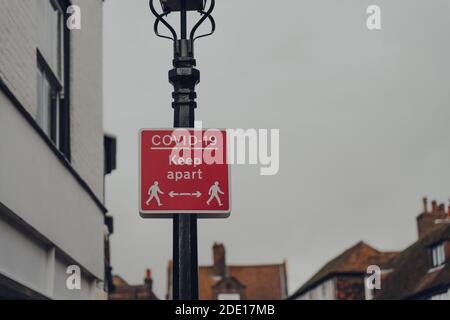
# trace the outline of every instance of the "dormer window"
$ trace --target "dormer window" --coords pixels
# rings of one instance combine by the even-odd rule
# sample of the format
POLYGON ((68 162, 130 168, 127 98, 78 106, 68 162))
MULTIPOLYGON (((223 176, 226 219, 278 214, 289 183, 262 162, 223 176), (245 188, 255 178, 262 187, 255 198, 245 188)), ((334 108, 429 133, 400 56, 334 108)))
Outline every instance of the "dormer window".
POLYGON ((431 249, 432 267, 435 268, 439 267, 445 264, 446 259, 445 252, 445 246, 443 242, 433 246, 431 249))

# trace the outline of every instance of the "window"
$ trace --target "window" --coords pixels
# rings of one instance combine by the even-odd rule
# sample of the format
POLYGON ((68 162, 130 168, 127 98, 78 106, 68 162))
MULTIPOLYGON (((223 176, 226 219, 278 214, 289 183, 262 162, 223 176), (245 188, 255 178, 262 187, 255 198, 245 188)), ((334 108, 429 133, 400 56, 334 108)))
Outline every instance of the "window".
POLYGON ((443 292, 438 294, 436 294, 430 297, 429 300, 450 300, 450 288, 447 292, 443 292))
POLYGON ((327 291, 326 284, 322 284, 324 285, 321 285, 321 297, 324 299, 326 299, 327 295, 327 291))
POLYGON ((375 291, 376 290, 368 287, 367 282, 369 278, 367 275, 364 279, 365 297, 366 300, 373 300, 375 291))
POLYGON ((61 101, 61 90, 59 86, 50 80, 47 72, 40 66, 38 66, 38 76, 37 80, 38 96, 38 109, 37 120, 39 124, 44 131, 57 146, 59 145, 59 113, 61 101))
POLYGON ((238 293, 231 293, 225 294, 227 293, 223 293, 218 295, 218 300, 240 300, 240 294, 238 293))
POLYGON ((63 0, 42 0, 37 2, 39 15, 37 20, 38 24, 37 72, 37 122, 46 134, 58 149, 69 158, 69 80, 68 73, 69 63, 69 33, 64 27, 64 20, 65 16, 63 8, 65 5, 63 0))
POLYGON ((435 268, 440 266, 444 264, 446 259, 445 254, 445 248, 444 243, 440 243, 440 244, 433 246, 431 250, 432 262, 432 267, 435 268))
POLYGON ((63 65, 64 61, 63 48, 63 32, 64 30, 63 25, 64 15, 61 7, 59 1, 55 0, 42 0, 38 2, 39 12, 38 26, 39 26, 38 44, 40 53, 44 57, 46 62, 53 72, 58 79, 63 79, 63 65))
POLYGON ((298 298, 298 300, 335 300, 335 277, 324 282, 305 293, 298 298))

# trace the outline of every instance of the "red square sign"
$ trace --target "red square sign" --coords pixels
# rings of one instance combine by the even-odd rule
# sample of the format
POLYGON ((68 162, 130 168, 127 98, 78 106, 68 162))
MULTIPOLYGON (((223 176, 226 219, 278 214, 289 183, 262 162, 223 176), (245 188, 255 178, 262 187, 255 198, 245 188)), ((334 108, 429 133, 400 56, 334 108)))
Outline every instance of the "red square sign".
POLYGON ((161 129, 150 129, 140 131, 140 215, 145 218, 171 218, 175 214, 197 214, 201 218, 221 218, 228 217, 231 211, 230 186, 230 170, 227 161, 227 135, 225 130, 161 129))

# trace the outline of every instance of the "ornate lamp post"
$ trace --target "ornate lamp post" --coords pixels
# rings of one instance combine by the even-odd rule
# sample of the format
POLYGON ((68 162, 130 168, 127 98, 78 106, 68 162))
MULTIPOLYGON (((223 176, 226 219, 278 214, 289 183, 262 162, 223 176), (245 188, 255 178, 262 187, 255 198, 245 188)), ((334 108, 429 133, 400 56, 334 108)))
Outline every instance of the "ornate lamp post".
MULTIPOLYGON (((173 69, 169 71, 169 81, 174 87, 172 107, 174 111, 174 128, 193 128, 195 122, 196 96, 195 87, 200 81, 200 71, 195 68, 196 62, 194 55, 194 43, 196 39, 212 35, 215 30, 215 22, 211 14, 215 6, 215 0, 209 0, 209 8, 205 11, 207 0, 160 0, 162 10, 160 14, 155 8, 153 0, 149 1, 151 11, 155 16, 154 30, 157 36, 172 40, 174 47, 173 69), (178 11, 180 15, 180 29, 179 36, 175 30, 164 18, 170 14, 178 11), (187 11, 197 11, 201 17, 188 34, 187 25, 187 11), (196 36, 197 29, 208 19, 211 25, 211 29, 209 33, 196 36), (171 35, 170 36, 162 35, 159 31, 160 24, 164 25, 171 35)), ((173 300, 198 300, 198 267, 197 244, 197 215, 174 215, 173 223, 173 300)))

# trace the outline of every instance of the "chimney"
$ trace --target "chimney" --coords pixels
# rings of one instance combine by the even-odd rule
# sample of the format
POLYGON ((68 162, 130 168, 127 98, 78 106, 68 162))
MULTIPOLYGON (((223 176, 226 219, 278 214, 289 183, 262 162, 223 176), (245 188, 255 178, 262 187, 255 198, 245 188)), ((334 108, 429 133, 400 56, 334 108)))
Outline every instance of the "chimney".
POLYGON ((433 200, 431 204, 431 212, 428 211, 427 204, 427 198, 423 198, 424 211, 417 217, 417 223, 419 239, 423 237, 440 226, 434 222, 437 220, 447 218, 448 214, 450 214, 450 207, 449 212, 445 212, 445 205, 443 204, 438 205, 437 201, 433 200))
POLYGON ((423 200, 423 213, 427 213, 428 211, 428 201, 427 197, 424 197, 423 200))
POLYGON ((225 252, 225 248, 223 244, 215 243, 213 246, 213 260, 214 264, 213 267, 214 275, 217 276, 224 277, 226 274, 226 267, 225 252))
POLYGON ((146 269, 146 275, 144 281, 144 283, 151 291, 152 289, 153 284, 152 273, 150 269, 146 269))
POLYGON ((431 211, 432 213, 436 213, 438 210, 437 201, 433 200, 432 203, 432 209, 431 211))

